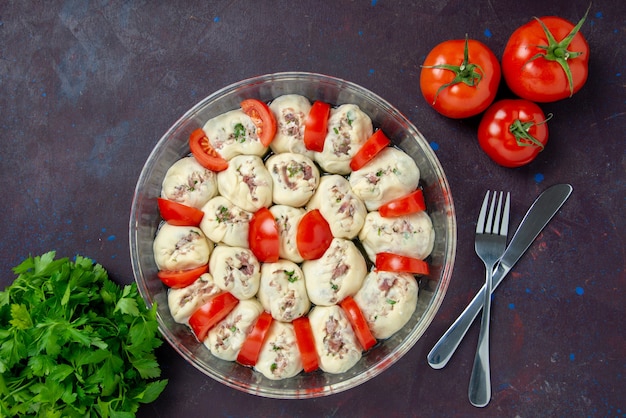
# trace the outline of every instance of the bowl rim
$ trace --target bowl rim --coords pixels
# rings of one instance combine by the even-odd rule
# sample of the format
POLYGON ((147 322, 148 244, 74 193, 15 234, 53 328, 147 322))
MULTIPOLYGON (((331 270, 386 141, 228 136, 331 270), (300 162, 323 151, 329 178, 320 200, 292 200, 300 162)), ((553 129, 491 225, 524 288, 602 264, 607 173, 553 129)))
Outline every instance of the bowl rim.
POLYGON ((448 212, 444 218, 446 235, 441 278, 436 285, 434 294, 418 323, 425 324, 419 332, 412 332, 389 354, 363 372, 336 383, 333 383, 315 391, 299 389, 271 388, 261 388, 242 383, 222 375, 192 359, 193 353, 186 347, 182 346, 166 326, 161 315, 157 312, 159 331, 166 341, 189 363, 204 374, 227 386, 250 394, 277 399, 300 399, 321 397, 342 392, 362 384, 380 374, 394 364, 410 350, 421 337, 431 323, 440 308, 448 288, 456 256, 457 230, 455 209, 449 184, 439 160, 424 137, 411 121, 387 101, 363 86, 337 77, 312 72, 290 71, 261 75, 240 80, 219 89, 205 97, 184 113, 161 137, 151 151, 139 175, 132 198, 129 225, 129 240, 131 265, 135 281, 148 307, 152 306, 154 301, 145 285, 145 276, 137 252, 139 224, 138 201, 142 192, 140 189, 152 173, 148 166, 166 148, 168 139, 208 104, 244 86, 266 83, 275 81, 300 80, 319 83, 330 82, 368 95, 370 99, 383 106, 405 125, 409 135, 422 144, 421 150, 430 162, 443 193, 443 205, 448 208, 448 212))

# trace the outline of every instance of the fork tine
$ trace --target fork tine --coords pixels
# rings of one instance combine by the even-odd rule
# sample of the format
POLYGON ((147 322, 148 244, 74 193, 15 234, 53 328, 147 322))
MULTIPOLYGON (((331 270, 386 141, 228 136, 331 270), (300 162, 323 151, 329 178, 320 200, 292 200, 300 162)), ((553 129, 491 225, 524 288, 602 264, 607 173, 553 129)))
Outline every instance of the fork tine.
POLYGON ((500 235, 507 236, 508 234, 509 215, 510 209, 510 192, 507 192, 505 204, 503 213, 502 218, 502 222, 500 230, 500 235))
POLYGON ((486 222, 485 233, 489 234, 493 233, 493 228, 495 227, 494 220, 494 209, 497 196, 497 193, 494 191, 492 199, 488 217, 486 222))
POLYGON ((485 195, 485 197, 482 204, 477 223, 476 232, 477 234, 481 234, 484 233, 485 219, 487 214, 487 210, 489 199, 489 197, 490 191, 488 190, 485 195))
MULTIPOLYGON (((491 232, 494 233, 498 233, 501 227, 501 213, 503 196, 503 192, 501 191, 499 195, 497 209, 496 207, 496 212, 494 220, 493 228, 491 232)), ((494 202, 495 200, 495 193, 494 195, 494 202)))

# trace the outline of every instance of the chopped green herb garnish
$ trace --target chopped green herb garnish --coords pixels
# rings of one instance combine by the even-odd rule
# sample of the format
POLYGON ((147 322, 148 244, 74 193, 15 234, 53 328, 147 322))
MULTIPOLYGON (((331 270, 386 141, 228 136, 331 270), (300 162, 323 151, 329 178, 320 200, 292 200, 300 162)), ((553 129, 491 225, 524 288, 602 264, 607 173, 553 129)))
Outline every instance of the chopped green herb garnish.
POLYGON ((352 112, 347 112, 346 117, 347 122, 349 126, 352 126, 352 122, 356 119, 354 118, 353 117, 352 112))
POLYGON ((298 276, 296 274, 295 276, 295 271, 286 271, 283 273, 285 273, 289 282, 293 283, 298 280, 298 276))
POLYGON ((394 305, 398 302, 392 299, 387 299, 387 301, 386 302, 391 305, 394 305))
POLYGON ((227 207, 223 206, 219 206, 217 212, 216 217, 216 221, 219 223, 226 222, 229 218, 229 211, 227 207))
POLYGON ((237 142, 245 142, 246 138, 246 131, 244 125, 240 123, 239 123, 234 126, 234 137, 237 142))
POLYGON ((289 177, 292 177, 304 171, 303 168, 300 164, 290 164, 287 168, 287 172, 289 177))
POLYGON ((188 186, 188 191, 191 192, 195 191, 196 187, 196 185, 200 182, 197 180, 193 180, 188 186))

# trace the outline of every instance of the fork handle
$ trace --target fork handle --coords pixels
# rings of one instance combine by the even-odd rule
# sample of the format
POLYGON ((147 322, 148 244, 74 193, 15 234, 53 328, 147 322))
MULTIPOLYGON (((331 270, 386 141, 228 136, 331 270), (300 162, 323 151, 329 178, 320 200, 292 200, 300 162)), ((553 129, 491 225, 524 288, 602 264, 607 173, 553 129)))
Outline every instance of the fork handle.
POLYGON ((474 321, 482 309, 486 290, 484 285, 468 305, 463 312, 459 315, 455 321, 438 341, 429 353, 427 357, 429 365, 435 369, 442 369, 448 362, 458 347, 474 321))
MULTIPOLYGON (((534 202, 519 225, 503 257, 501 262, 495 270, 493 278, 493 290, 501 283, 507 274, 530 246, 534 240, 567 200, 572 192, 572 186, 568 184, 557 184, 544 191, 534 202)), ((428 354, 427 359, 430 366, 435 369, 441 369, 446 366, 481 310, 486 292, 484 285, 461 314, 437 342, 428 354)))
POLYGON ((486 276, 486 281, 480 331, 478 345, 475 357, 469 385, 468 396, 472 405, 479 407, 484 407, 489 403, 491 396, 491 385, 489 355, 489 338, 492 283, 493 266, 488 266, 486 276))

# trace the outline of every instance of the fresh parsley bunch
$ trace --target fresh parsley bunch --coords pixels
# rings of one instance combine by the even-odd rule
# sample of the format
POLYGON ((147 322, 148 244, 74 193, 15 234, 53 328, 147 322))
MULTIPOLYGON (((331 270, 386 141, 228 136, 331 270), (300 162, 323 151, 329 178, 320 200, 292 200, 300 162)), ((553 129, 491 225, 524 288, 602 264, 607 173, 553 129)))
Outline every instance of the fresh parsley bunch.
POLYGON ((156 303, 149 310, 139 294, 135 283, 121 287, 110 280, 105 269, 88 258, 77 256, 74 262, 66 258, 55 260, 55 251, 40 256, 28 258, 12 270, 18 275, 13 284, 0 293, 0 416, 77 417, 134 417, 140 403, 154 402, 166 386, 168 380, 154 380, 162 374, 153 350, 162 344, 156 321, 156 303))

